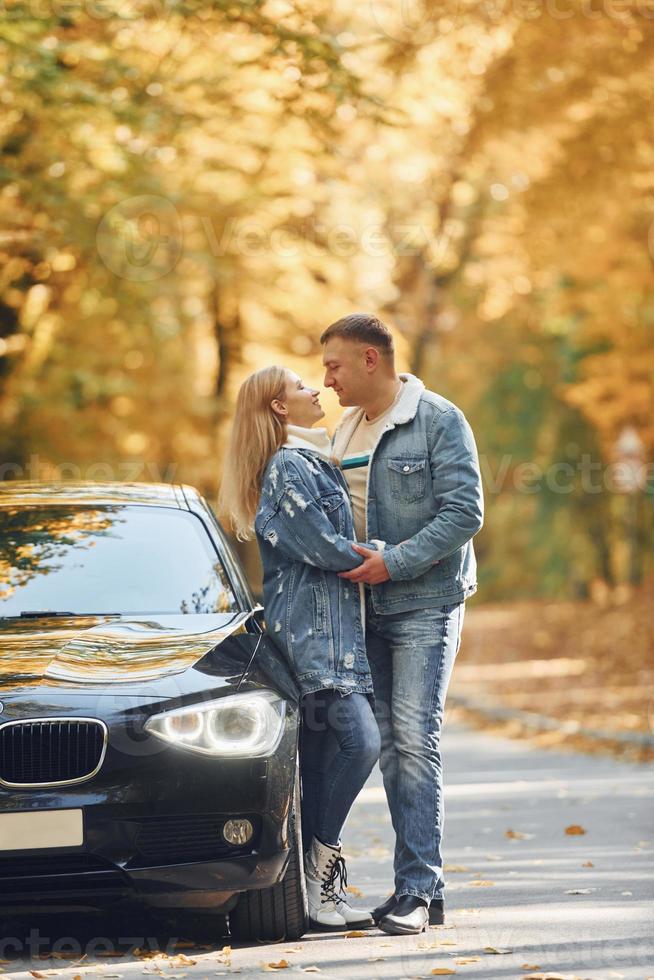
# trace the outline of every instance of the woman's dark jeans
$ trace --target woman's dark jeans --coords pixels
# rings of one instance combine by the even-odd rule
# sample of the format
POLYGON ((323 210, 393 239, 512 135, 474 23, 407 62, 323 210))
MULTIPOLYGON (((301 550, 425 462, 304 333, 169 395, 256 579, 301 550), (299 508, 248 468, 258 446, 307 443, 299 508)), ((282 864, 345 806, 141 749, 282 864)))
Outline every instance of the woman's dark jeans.
POLYGON ((358 693, 340 694, 337 690, 326 689, 305 696, 302 703, 302 727, 300 739, 300 764, 302 784, 302 832, 304 849, 308 849, 314 836, 329 844, 337 844, 348 813, 378 759, 380 748, 380 734, 369 699, 366 695, 358 693))

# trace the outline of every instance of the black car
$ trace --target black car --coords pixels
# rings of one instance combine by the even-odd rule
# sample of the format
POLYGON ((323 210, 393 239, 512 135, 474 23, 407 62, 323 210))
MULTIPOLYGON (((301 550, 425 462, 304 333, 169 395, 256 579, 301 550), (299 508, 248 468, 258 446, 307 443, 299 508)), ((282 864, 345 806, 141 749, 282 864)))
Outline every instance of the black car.
POLYGON ((203 908, 228 913, 232 935, 240 939, 298 938, 308 925, 302 864, 297 766, 298 691, 281 657, 262 629, 260 608, 214 514, 200 494, 190 486, 146 483, 28 483, 0 482, 0 912, 52 908, 63 903, 96 907, 127 899, 172 908, 203 908))

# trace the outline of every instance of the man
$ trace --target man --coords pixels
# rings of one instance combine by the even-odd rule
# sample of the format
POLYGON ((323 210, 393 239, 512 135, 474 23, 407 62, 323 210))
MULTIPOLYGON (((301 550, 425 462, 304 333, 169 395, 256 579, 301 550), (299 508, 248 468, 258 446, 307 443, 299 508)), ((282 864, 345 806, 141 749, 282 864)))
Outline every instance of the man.
POLYGON ((351 492, 357 536, 361 542, 380 538, 385 547, 377 552, 355 546, 366 559, 357 569, 341 575, 354 583, 366 583, 366 639, 376 698, 376 714, 382 738, 380 765, 396 838, 394 895, 371 913, 384 932, 398 934, 421 933, 431 923, 444 923, 442 837, 444 824, 441 757, 439 747, 446 692, 460 642, 465 600, 476 591, 476 563, 471 540, 483 524, 483 497, 477 452, 472 431, 461 410, 442 396, 427 390, 413 374, 396 374, 392 334, 378 318, 367 314, 352 314, 330 325, 321 336, 326 387, 332 387, 347 410, 334 436, 333 453, 341 462, 351 492))

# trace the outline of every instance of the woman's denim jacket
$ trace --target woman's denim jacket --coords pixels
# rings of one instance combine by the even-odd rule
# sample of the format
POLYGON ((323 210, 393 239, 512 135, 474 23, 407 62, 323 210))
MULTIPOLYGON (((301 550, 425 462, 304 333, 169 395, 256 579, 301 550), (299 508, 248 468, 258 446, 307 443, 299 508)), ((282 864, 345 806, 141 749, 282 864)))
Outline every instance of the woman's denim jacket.
POLYGON ((310 450, 282 447, 270 460, 263 477, 261 494, 255 521, 255 529, 263 567, 263 595, 267 631, 287 658, 303 695, 327 688, 337 688, 343 693, 372 693, 372 682, 367 659, 358 586, 338 577, 336 573, 357 567, 364 560, 352 547, 355 535, 351 505, 346 482, 337 466, 310 450))

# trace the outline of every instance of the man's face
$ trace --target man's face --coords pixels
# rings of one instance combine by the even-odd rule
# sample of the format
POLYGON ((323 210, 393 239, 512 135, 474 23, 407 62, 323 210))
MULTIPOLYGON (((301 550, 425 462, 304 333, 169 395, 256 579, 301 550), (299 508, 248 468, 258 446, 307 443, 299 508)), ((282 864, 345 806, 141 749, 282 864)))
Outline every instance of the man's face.
POLYGON ((325 343, 323 351, 323 363, 325 367, 324 386, 334 390, 338 396, 340 405, 344 407, 360 405, 365 398, 366 387, 369 380, 369 371, 366 365, 366 344, 335 337, 325 343))

